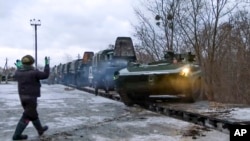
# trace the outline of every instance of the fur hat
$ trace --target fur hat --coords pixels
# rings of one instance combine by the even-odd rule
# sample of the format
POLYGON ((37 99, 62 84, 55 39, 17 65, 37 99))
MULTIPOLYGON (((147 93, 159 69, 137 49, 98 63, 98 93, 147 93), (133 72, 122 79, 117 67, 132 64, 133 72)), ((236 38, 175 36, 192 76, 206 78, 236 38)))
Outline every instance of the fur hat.
POLYGON ((34 59, 31 55, 25 55, 24 58, 23 56, 21 60, 22 64, 28 65, 32 65, 33 64, 35 60, 34 59))

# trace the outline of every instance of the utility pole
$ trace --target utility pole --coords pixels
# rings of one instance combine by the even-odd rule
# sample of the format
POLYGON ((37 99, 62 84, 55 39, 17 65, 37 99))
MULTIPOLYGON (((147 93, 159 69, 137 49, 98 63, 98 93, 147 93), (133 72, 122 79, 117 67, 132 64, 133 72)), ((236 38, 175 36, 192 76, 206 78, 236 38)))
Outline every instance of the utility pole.
POLYGON ((32 19, 30 21, 31 26, 34 26, 35 28, 35 67, 37 70, 37 26, 41 26, 41 21, 40 20, 32 19))

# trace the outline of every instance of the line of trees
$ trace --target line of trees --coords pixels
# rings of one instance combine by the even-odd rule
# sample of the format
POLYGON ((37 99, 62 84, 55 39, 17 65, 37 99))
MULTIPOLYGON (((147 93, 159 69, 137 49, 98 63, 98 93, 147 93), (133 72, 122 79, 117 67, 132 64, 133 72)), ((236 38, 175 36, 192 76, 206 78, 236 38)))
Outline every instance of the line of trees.
POLYGON ((198 61, 204 74, 204 93, 209 100, 225 102, 246 103, 250 104, 250 71, 247 69, 250 68, 250 15, 248 9, 250 7, 249 3, 244 3, 244 1, 232 0, 148 0, 143 0, 142 7, 135 8, 135 13, 139 21, 138 25, 134 25, 135 32, 135 36, 139 41, 139 45, 136 46, 137 53, 140 54, 141 60, 154 61, 161 59, 165 50, 172 50, 178 52, 182 52, 191 51, 195 53, 198 61), (143 59, 144 57, 148 59, 143 59))

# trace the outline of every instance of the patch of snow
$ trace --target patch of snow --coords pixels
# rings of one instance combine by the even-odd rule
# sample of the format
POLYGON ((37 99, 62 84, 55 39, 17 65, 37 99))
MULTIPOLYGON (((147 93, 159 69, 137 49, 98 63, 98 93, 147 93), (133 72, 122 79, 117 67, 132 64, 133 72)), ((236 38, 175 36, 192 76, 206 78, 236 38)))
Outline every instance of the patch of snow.
POLYGON ((233 108, 233 109, 230 113, 229 115, 231 118, 243 121, 250 121, 250 108, 233 108))
POLYGON ((60 117, 54 118, 55 122, 47 122, 46 124, 51 128, 58 128, 69 127, 76 126, 80 124, 82 124, 88 119, 85 117, 63 117, 63 115, 60 117))
POLYGON ((113 103, 122 104, 119 102, 117 102, 113 100, 102 98, 104 97, 97 96, 96 97, 92 97, 92 98, 87 100, 88 103, 95 104, 108 103, 112 102, 113 103))
POLYGON ((179 141, 181 140, 181 136, 177 135, 179 136, 170 136, 162 135, 154 134, 150 134, 149 137, 141 136, 137 136, 133 137, 130 139, 128 140, 131 141, 163 141, 163 139, 166 141, 179 141))

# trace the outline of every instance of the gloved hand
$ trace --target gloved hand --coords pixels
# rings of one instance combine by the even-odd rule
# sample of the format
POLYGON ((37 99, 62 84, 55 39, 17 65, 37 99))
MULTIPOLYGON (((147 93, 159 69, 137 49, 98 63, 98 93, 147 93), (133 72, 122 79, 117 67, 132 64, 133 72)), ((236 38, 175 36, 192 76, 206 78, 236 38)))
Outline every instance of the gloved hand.
POLYGON ((46 56, 45 59, 45 65, 49 65, 49 57, 46 56))
POLYGON ((16 63, 14 63, 17 68, 18 69, 22 68, 22 64, 23 65, 21 61, 18 59, 17 58, 16 63))

